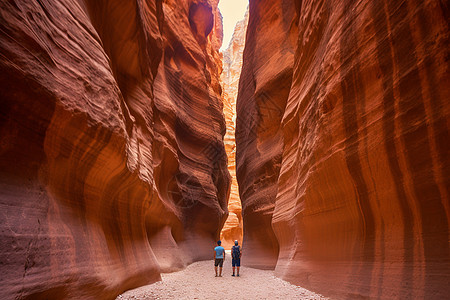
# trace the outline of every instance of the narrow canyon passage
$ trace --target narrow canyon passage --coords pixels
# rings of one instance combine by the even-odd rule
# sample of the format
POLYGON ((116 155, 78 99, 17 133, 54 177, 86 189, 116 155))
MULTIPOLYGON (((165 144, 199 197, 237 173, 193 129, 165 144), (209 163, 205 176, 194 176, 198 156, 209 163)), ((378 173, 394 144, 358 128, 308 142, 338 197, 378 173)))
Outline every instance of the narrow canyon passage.
POLYGON ((0 243, 0 299, 115 299, 128 291, 140 297, 210 297, 211 289, 233 299, 246 293, 257 298, 308 299, 322 296, 334 299, 447 299, 450 294, 450 135, 450 54, 449 4, 435 0, 313 0, 250 0, 246 18, 237 25, 230 47, 222 53, 223 23, 217 0, 9 0, 0 2, 0 243), (231 278, 228 258, 223 279, 213 277, 212 250, 220 238, 228 249, 236 238, 243 247, 242 278, 231 278))
POLYGON ((235 137, 236 125, 236 102, 238 94, 238 89, 242 66, 243 52, 245 45, 245 35, 247 30, 248 20, 248 9, 243 19, 235 25, 231 39, 227 48, 223 52, 222 64, 223 68, 221 76, 222 94, 224 106, 223 108, 226 125, 226 133, 224 137, 225 150, 227 154, 228 162, 228 168, 231 178, 230 194, 228 200, 228 217, 221 231, 220 237, 226 249, 231 249, 236 239, 241 246, 243 239, 243 228, 242 207, 240 198, 236 173, 236 141, 235 137))

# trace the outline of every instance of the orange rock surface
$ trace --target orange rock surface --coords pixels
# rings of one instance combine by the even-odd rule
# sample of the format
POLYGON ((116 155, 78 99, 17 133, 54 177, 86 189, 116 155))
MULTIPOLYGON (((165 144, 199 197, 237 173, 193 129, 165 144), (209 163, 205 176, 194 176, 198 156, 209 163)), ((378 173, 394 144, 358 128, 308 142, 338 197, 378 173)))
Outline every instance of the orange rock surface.
POLYGON ((251 1, 246 47, 237 103, 237 172, 244 219, 244 248, 257 256, 252 265, 273 263, 277 275, 301 286, 338 299, 370 298, 377 299, 444 299, 450 294, 449 205, 450 170, 449 147, 450 94, 448 5, 438 1, 294 1, 251 1))
POLYGON ((57 0, 27 1, 10 0, 0 3, 0 170, 1 240, 0 253, 1 299, 25 298, 30 299, 110 299, 128 289, 159 280, 161 270, 169 271, 181 268, 192 261, 211 258, 211 249, 225 220, 230 182, 223 142, 225 131, 219 80, 221 63, 218 51, 222 38, 221 23, 216 1, 117 1, 90 0, 80 1, 57 0))
POLYGON ((297 28, 294 3, 283 2, 282 6, 278 1, 268 1, 257 3, 251 1, 249 7, 249 22, 247 30, 245 50, 243 56, 243 64, 237 101, 236 142, 236 152, 237 178, 239 185, 239 192, 242 204, 242 212, 244 223, 244 238, 243 243, 245 262, 247 266, 271 269, 275 267, 278 255, 278 242, 271 225, 277 190, 277 181, 281 163, 282 145, 282 131, 280 125, 289 91, 294 60, 294 51, 297 34, 297 28))
POLYGON ((230 250, 236 239, 242 246, 243 227, 241 202, 239 196, 238 186, 236 176, 236 165, 235 161, 236 151, 235 137, 236 109, 236 101, 238 93, 238 86, 241 73, 243 51, 245 43, 245 37, 248 21, 248 11, 243 20, 239 21, 235 27, 234 32, 227 49, 223 53, 223 70, 221 75, 222 93, 224 104, 224 112, 227 130, 224 139, 228 160, 228 169, 232 179, 230 194, 228 205, 229 215, 221 231, 221 239, 225 248, 230 250))

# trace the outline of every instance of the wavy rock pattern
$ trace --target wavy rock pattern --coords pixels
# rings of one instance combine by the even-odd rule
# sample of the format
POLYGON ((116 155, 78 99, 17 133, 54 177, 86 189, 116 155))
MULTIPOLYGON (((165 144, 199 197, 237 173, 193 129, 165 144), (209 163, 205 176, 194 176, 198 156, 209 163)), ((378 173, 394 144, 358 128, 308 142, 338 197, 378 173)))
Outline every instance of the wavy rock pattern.
POLYGON ((242 212, 244 223, 244 239, 243 244, 245 251, 252 254, 245 257, 246 264, 255 267, 273 269, 276 263, 278 254, 278 242, 272 229, 271 224, 277 190, 277 180, 280 168, 282 150, 282 133, 280 125, 285 105, 288 97, 294 60, 295 39, 297 34, 297 25, 294 18, 295 10, 294 4, 287 1, 280 3, 275 1, 260 3, 250 2, 249 9, 249 23, 247 31, 237 105, 236 138, 236 162, 237 178, 239 185, 239 192, 242 203, 242 212))
POLYGON ((242 245, 243 232, 242 209, 240 200, 236 175, 236 164, 235 160, 236 154, 235 134, 236 112, 236 101, 238 93, 238 86, 241 73, 243 52, 245 43, 245 37, 248 21, 248 10, 243 20, 239 21, 236 25, 228 47, 223 53, 223 70, 221 75, 222 93, 224 104, 224 112, 227 128, 226 134, 224 139, 228 160, 228 169, 232 180, 229 200, 228 205, 229 215, 221 231, 221 238, 223 245, 226 249, 231 248, 235 240, 238 240, 239 244, 242 245))
POLYGON ((438 1, 294 1, 251 1, 247 42, 244 52, 244 62, 237 103, 237 173, 243 209, 244 227, 244 243, 246 251, 260 253, 259 259, 276 263, 276 275, 320 293, 340 299, 366 298, 389 299, 441 299, 450 295, 449 206, 450 169, 448 128, 450 112, 449 40, 448 5, 438 1), (269 107, 275 107, 281 113, 269 115, 269 107))
POLYGON ((161 270, 175 270, 193 261, 210 257, 210 250, 225 220, 230 182, 223 142, 225 131, 219 80, 221 64, 218 52, 222 37, 217 1, 107 1, 95 0, 75 1, 61 0, 17 1, 11 0, 0 3, 0 81, 1 89, 0 130, 1 134, 0 151, 1 228, 0 267, 2 287, 0 298, 61 299, 110 299, 127 289, 159 280, 161 270))

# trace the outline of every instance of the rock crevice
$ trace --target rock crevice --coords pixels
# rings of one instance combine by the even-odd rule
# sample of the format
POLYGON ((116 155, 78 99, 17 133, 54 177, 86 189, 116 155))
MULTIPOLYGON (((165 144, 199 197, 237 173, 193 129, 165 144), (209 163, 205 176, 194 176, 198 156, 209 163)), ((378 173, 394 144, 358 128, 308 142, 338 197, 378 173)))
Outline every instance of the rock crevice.
POLYGON ((221 231, 221 239, 225 248, 230 249, 234 245, 234 241, 238 239, 239 245, 242 245, 243 231, 243 225, 241 201, 240 201, 237 181, 236 176, 236 143, 235 139, 236 121, 236 101, 238 93, 238 86, 241 73, 243 53, 245 42, 245 38, 248 22, 248 10, 243 19, 236 24, 233 35, 227 48, 223 53, 223 70, 221 75, 222 93, 224 104, 224 112, 226 123, 226 133, 224 139, 228 160, 228 169, 232 178, 230 194, 228 202, 229 215, 221 231))

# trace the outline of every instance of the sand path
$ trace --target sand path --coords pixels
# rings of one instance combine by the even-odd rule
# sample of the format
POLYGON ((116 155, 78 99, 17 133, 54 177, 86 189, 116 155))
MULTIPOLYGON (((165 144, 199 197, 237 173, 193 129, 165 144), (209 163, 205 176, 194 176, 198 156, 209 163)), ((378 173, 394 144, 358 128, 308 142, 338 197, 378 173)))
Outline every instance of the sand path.
POLYGON ((228 253, 224 265, 222 277, 215 277, 214 270, 213 261, 202 261, 191 264, 185 269, 181 271, 172 273, 162 274, 162 281, 128 291, 123 294, 118 296, 115 300, 132 299, 239 299, 281 299, 285 300, 292 299, 327 299, 322 296, 300 287, 294 285, 275 277, 273 271, 255 269, 242 266, 240 277, 232 277, 231 257, 228 253))

